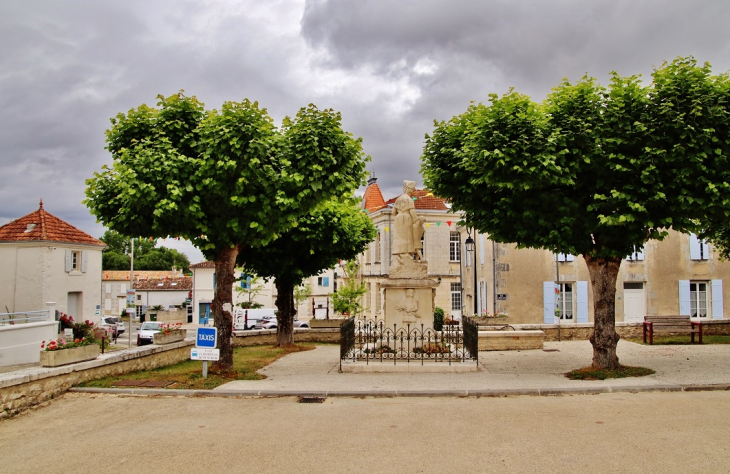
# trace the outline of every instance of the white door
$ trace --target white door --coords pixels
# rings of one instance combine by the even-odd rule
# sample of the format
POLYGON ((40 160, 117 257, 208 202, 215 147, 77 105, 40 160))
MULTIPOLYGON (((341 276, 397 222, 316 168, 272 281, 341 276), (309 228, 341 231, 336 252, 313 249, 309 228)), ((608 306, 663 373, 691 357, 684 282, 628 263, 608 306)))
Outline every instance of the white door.
POLYGON ((69 292, 67 298, 67 314, 72 317, 77 321, 82 321, 81 304, 81 292, 69 292))
POLYGON ((624 289, 624 322, 643 322, 646 313, 645 298, 645 291, 643 283, 626 283, 624 289))

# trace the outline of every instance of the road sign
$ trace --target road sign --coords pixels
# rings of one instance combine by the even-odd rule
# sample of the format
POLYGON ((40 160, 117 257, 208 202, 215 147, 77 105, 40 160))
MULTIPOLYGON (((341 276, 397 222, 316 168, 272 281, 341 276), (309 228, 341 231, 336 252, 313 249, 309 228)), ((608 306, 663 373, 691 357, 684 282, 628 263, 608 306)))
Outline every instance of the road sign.
POLYGON ((198 327, 196 335, 196 347, 201 348, 213 348, 217 347, 217 329, 208 327, 198 327))
POLYGON ((215 361, 219 360, 220 353, 220 349, 208 348, 191 348, 191 360, 215 361))

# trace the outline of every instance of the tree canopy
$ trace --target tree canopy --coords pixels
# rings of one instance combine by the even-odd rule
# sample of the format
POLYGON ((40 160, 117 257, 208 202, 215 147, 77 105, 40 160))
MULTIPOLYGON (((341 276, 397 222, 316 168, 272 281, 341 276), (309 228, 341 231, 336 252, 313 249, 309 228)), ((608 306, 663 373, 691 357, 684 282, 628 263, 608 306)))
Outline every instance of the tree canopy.
POLYGON ((296 308, 294 304, 294 288, 306 278, 317 275, 323 270, 334 267, 340 260, 349 260, 362 253, 374 238, 376 232, 371 220, 359 207, 354 198, 343 198, 327 200, 298 221, 297 225, 279 236, 267 245, 259 248, 244 248, 239 254, 239 262, 247 270, 264 277, 275 278, 277 293, 278 322, 277 327, 277 345, 288 345, 292 343, 292 332, 293 318, 296 308))
POLYGON ((218 326, 221 354, 220 367, 232 366, 232 350, 230 346, 232 291, 235 261, 240 248, 264 245, 297 223, 299 217, 330 197, 349 193, 364 182, 365 157, 359 140, 341 129, 341 114, 332 110, 321 110, 312 104, 299 110, 293 118, 285 118, 280 128, 276 127, 265 109, 248 100, 224 103, 219 110, 205 110, 201 102, 180 92, 168 97, 158 96, 157 109, 144 105, 112 118, 112 126, 107 132, 107 146, 114 162, 87 181, 85 203, 102 223, 121 234, 157 237, 178 236, 191 240, 207 258, 216 261, 216 293, 212 308, 218 326))
MULTIPOLYGON (((145 238, 135 238, 134 249, 135 262, 133 267, 137 270, 171 270, 173 266, 185 272, 189 270, 190 263, 187 256, 174 249, 169 249, 163 246, 155 248, 155 243, 145 238)), ((131 239, 123 236, 116 232, 109 230, 99 239, 107 244, 102 254, 102 270, 129 270, 131 262, 130 254, 131 248, 131 239)))
POLYGON ((728 74, 712 75, 710 65, 698 66, 693 58, 679 58, 653 71, 653 83, 645 87, 638 76, 622 77, 613 72, 609 88, 604 88, 588 76, 575 83, 565 80, 540 104, 513 90, 500 97, 490 94, 490 105, 472 104, 465 113, 446 122, 437 122, 433 134, 427 137, 421 164, 426 185, 440 195, 451 198, 455 208, 464 211, 464 220, 496 241, 584 256, 590 270, 595 304, 594 365, 613 368, 619 364, 614 352, 618 338, 614 329, 615 282, 621 260, 650 239, 663 239, 670 227, 680 232, 701 231, 708 221, 727 222, 730 206, 730 170, 727 156, 730 149, 728 74))

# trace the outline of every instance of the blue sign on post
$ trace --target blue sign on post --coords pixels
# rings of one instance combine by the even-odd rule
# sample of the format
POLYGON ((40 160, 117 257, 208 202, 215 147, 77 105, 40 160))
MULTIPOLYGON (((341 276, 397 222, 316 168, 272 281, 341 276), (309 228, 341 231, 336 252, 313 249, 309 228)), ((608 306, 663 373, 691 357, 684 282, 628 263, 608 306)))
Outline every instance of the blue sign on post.
POLYGON ((217 330, 214 326, 213 328, 207 327, 198 327, 196 337, 196 347, 203 348, 213 348, 217 347, 217 330))

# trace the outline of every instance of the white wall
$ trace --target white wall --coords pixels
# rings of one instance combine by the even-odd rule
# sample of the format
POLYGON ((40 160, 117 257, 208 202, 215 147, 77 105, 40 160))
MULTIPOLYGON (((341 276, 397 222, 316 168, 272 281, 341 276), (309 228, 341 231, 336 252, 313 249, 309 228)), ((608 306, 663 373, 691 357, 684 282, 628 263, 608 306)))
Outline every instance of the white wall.
POLYGON ((37 363, 40 361, 41 341, 49 341, 58 337, 58 322, 54 321, 38 322, 14 325, 8 325, 0 326, 0 366, 4 366, 37 363))

